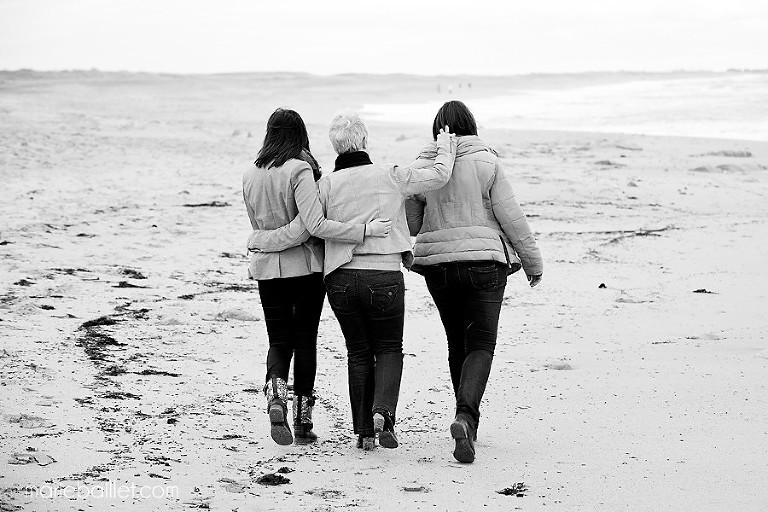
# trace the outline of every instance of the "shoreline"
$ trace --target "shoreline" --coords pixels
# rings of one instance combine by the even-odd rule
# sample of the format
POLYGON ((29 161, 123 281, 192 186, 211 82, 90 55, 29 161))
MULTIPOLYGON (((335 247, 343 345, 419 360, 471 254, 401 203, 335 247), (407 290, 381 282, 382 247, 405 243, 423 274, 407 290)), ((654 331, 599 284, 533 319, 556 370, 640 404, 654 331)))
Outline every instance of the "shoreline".
POLYGON ((104 70, 96 68, 86 69, 68 69, 46 70, 31 68, 21 68, 17 69, 0 69, 0 75, 7 74, 42 74, 53 75, 57 74, 112 75, 145 75, 187 77, 226 77, 249 76, 304 76, 320 78, 346 77, 359 78, 373 77, 410 78, 459 78, 464 79, 471 78, 508 79, 517 78, 555 77, 568 77, 583 76, 587 77, 621 75, 637 76, 702 75, 745 74, 768 74, 768 69, 754 68, 731 68, 723 70, 687 69, 659 70, 654 71, 632 70, 597 70, 573 72, 541 72, 491 75, 485 74, 448 74, 426 75, 407 73, 343 73, 321 74, 308 72, 279 70, 267 71, 244 71, 209 73, 184 73, 153 71, 125 70, 104 70))

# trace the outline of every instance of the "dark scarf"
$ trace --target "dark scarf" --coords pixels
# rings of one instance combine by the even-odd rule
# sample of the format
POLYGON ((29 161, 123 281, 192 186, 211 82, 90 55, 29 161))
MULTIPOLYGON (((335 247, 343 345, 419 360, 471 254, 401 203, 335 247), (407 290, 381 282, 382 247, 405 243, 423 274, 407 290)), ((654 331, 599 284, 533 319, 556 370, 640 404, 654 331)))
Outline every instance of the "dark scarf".
POLYGON ((365 165, 371 165, 372 163, 368 154, 364 151, 352 151, 354 152, 345 153, 340 155, 336 158, 334 172, 343 169, 365 165))

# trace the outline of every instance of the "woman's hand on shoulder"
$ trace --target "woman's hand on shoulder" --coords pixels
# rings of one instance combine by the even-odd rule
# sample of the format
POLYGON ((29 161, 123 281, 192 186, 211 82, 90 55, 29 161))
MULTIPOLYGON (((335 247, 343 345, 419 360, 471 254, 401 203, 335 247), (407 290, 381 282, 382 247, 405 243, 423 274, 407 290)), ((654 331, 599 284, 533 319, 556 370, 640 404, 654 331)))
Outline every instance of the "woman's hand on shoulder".
POLYGON ((437 142, 438 146, 448 146, 448 148, 451 153, 455 153, 456 150, 457 140, 456 136, 450 132, 450 128, 447 124, 446 126, 440 129, 437 136, 437 142))

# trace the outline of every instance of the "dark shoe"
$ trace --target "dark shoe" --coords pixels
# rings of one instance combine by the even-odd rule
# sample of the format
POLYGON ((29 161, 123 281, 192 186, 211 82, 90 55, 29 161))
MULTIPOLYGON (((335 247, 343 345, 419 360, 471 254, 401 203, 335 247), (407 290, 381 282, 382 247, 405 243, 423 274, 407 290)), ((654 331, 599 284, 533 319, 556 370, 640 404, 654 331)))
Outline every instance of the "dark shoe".
POLYGON ((317 436, 312 430, 313 426, 312 415, 312 411, 315 401, 315 396, 295 395, 293 401, 293 409, 295 440, 296 444, 307 444, 317 441, 317 436))
POLYGON ((301 445, 308 444, 316 442, 318 438, 316 434, 312 431, 311 427, 301 426, 294 426, 294 431, 295 443, 301 445))
POLYGON ((371 437, 360 435, 359 434, 357 442, 357 448, 363 449, 365 451, 372 451, 375 447, 375 437, 371 436, 371 437))
POLYGON ((289 424, 287 420, 287 384, 282 378, 272 377, 266 385, 264 389, 267 400, 268 410, 271 426, 271 437, 278 445, 289 445, 293 442, 293 438, 289 424))
POLYGON ((383 447, 392 449, 400 446, 394 431, 394 423, 392 417, 387 413, 378 412, 373 415, 374 429, 375 433, 379 435, 379 444, 383 447))
POLYGON ((475 450, 473 440, 474 433, 466 420, 457 417, 450 427, 451 436, 455 441, 455 448, 453 454, 457 461, 467 463, 472 463, 475 458, 475 450))

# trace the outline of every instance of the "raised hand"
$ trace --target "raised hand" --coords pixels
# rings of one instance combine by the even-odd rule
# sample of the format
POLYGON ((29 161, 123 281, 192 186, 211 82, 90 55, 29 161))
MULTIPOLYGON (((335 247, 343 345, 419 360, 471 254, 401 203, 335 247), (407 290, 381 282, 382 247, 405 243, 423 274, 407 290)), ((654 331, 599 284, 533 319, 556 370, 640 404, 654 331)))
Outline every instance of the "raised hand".
POLYGON ((444 144, 448 145, 450 152, 455 152, 456 148, 457 142, 456 136, 452 133, 451 133, 448 125, 444 126, 446 127, 440 128, 438 133, 437 140, 438 145, 444 144))

